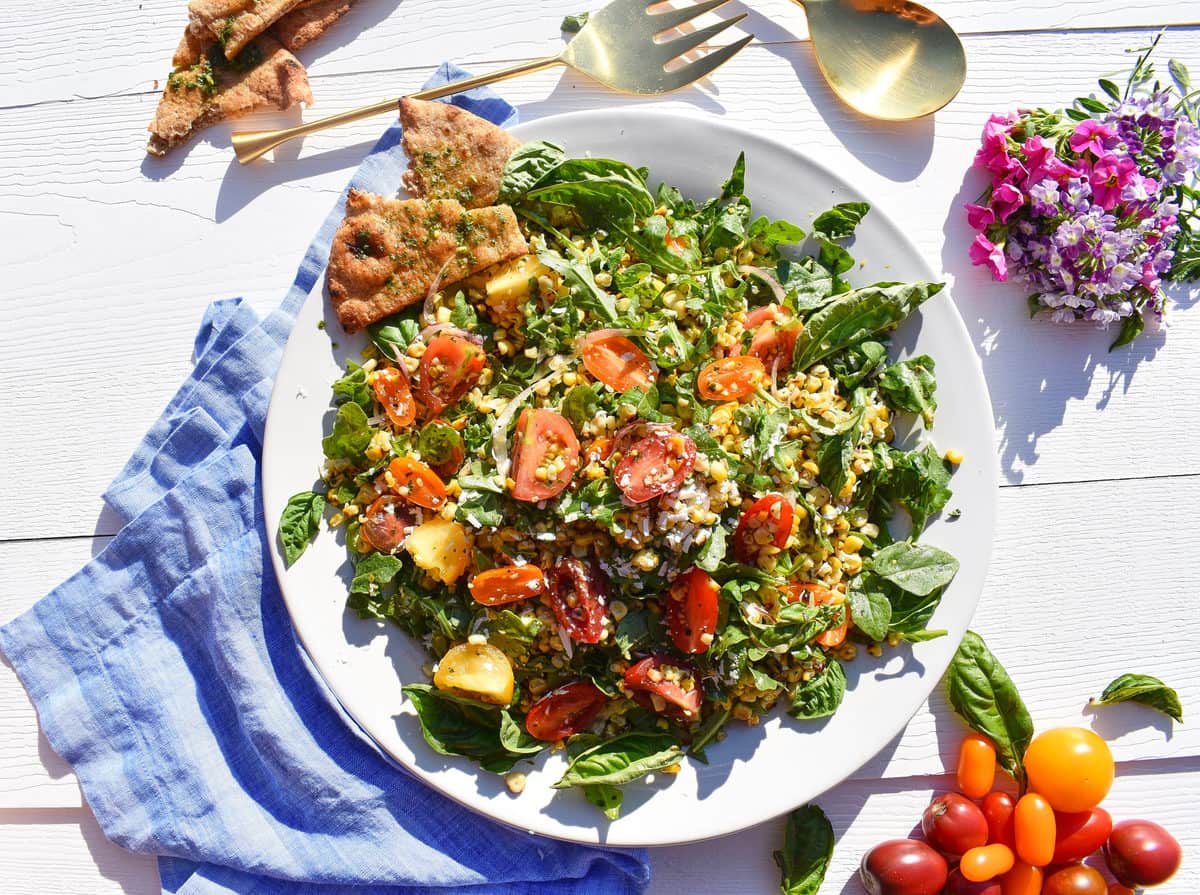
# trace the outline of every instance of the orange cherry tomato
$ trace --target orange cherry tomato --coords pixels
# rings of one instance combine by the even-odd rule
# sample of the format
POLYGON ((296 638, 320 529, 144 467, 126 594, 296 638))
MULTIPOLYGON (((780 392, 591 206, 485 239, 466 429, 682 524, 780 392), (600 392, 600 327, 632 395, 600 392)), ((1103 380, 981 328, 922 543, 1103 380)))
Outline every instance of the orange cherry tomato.
POLYGON ((1085 859, 1099 850, 1108 839, 1113 827, 1112 818, 1106 810, 1096 806, 1088 811, 1071 813, 1056 812, 1056 843, 1052 860, 1053 864, 1064 864, 1085 859))
POLYGON ((1036 867, 1043 867, 1050 863, 1054 855, 1056 839, 1056 824, 1054 811, 1047 800, 1037 793, 1027 793, 1017 803, 1014 813, 1014 830, 1017 854, 1021 861, 1036 867))
POLYGON ((437 416, 446 408, 458 402, 477 382, 486 364, 486 358, 483 348, 463 335, 443 332, 430 342, 420 360, 418 379, 418 393, 432 416, 437 416))
POLYGON ((540 596, 546 592, 547 584, 545 576, 541 569, 532 565, 512 565, 492 569, 477 574, 470 580, 468 588, 475 601, 483 605, 496 606, 509 604, 540 596))
POLYGON ((742 398, 752 393, 764 380, 767 374, 763 363, 759 358, 746 355, 739 355, 712 361, 702 369, 697 379, 697 391, 702 399, 717 401, 728 401, 742 398))
POLYGON ((410 502, 429 509, 438 510, 444 505, 447 499, 446 487, 442 480, 427 464, 408 456, 394 458, 389 464, 388 471, 395 483, 395 491, 410 502))
POLYGON ((541 408, 523 410, 516 425, 512 462, 512 476, 514 483, 510 493, 517 500, 536 502, 556 496, 564 490, 571 481, 580 461, 580 450, 577 437, 569 421, 556 412, 541 408))
MULTIPOLYGON (((792 582, 783 588, 787 595, 786 602, 791 603, 802 601, 814 606, 827 605, 834 601, 835 595, 830 589, 812 582, 792 582)), ((831 649, 840 645, 845 641, 851 621, 849 603, 843 603, 844 616, 841 624, 818 635, 813 642, 827 649, 831 649)))
POLYGON ((394 367, 386 367, 377 371, 373 380, 373 389, 376 400, 381 405, 391 422, 398 428, 408 427, 416 418, 416 403, 413 398, 407 375, 394 367))
POLYGON ((603 329, 586 334, 582 340, 582 359, 584 366, 593 377, 618 392, 623 392, 635 387, 648 389, 657 379, 657 369, 649 357, 628 338, 617 330, 603 329))
POLYGON ((1115 766, 1111 751, 1103 739, 1090 730, 1076 727, 1065 727, 1046 731, 1034 738, 1027 750, 1024 759, 1030 789, 1044 797, 1055 810, 1066 812, 1085 811, 1099 804, 1107 794, 1114 778, 1115 766))
POLYGON ((995 844, 970 849, 962 856, 959 867, 962 874, 969 882, 982 882, 1007 873, 1013 868, 1015 860, 1013 852, 1005 845, 995 844))
POLYGON ((713 640, 718 620, 720 586, 702 569, 693 567, 672 581, 666 601, 665 620, 668 632, 677 649, 686 654, 699 654, 707 652, 713 640))
POLYGON ((976 733, 970 733, 964 739, 960 747, 957 775, 958 789, 965 795, 974 799, 982 798, 991 790, 994 782, 996 766, 996 751, 994 745, 988 738, 976 733))
POLYGON ((1013 819, 1016 801, 1010 794, 1000 791, 987 793, 982 802, 981 807, 988 825, 988 844, 1003 844, 1015 850, 1014 824, 1013 819))
POLYGON ((1001 895, 1041 895, 1042 890, 1043 874, 1042 869, 1017 860, 1011 870, 1001 877, 1001 895))

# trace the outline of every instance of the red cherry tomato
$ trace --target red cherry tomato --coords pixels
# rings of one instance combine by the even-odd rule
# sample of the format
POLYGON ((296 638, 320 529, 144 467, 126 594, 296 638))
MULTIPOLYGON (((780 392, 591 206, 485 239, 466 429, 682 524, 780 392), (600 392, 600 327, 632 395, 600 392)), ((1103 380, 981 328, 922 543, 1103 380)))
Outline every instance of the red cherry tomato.
POLYGON ((956 773, 959 790, 969 798, 978 799, 984 797, 991 789, 994 782, 996 766, 996 750, 991 740, 977 733, 968 733, 960 746, 959 759, 956 773))
POLYGON ((973 882, 966 879, 959 869, 955 868, 950 872, 945 889, 945 895, 1004 895, 1000 882, 994 879, 978 882, 973 882))
POLYGON ((712 361, 701 370, 697 380, 697 392, 702 399, 716 401, 727 401, 739 399, 752 393, 765 380, 766 372, 763 362, 759 358, 746 355, 738 355, 712 361))
POLYGON ((418 393, 431 414, 436 416, 446 408, 458 402, 477 382, 486 364, 486 358, 483 348, 462 335, 443 332, 435 337, 427 347, 420 361, 418 376, 418 393))
POLYGON ((1137 895, 1137 893, 1132 889, 1117 882, 1114 882, 1109 884, 1107 895, 1137 895))
POLYGON ((754 332, 765 322, 775 322, 778 317, 790 314, 787 309, 781 309, 776 302, 757 308, 749 312, 744 323, 744 329, 748 332, 754 332))
POLYGON ((469 590, 475 601, 483 605, 494 606, 509 604, 540 596, 546 592, 547 586, 545 577, 540 568, 532 565, 512 565, 492 569, 476 574, 469 582, 469 590))
POLYGON ((1109 868, 1120 883, 1129 887, 1151 886, 1160 884, 1171 878, 1179 868, 1182 858, 1181 846, 1168 831, 1153 822, 1142 820, 1127 820, 1115 824, 1104 849, 1104 855, 1109 868))
POLYGON ((642 503, 656 497, 676 491, 695 467, 697 451, 694 441, 689 437, 669 429, 656 429, 632 445, 623 453, 614 471, 614 481, 629 503, 642 503))
POLYGON ((1064 864, 1080 861, 1098 851, 1108 839, 1113 827, 1111 816, 1104 808, 1096 807, 1087 811, 1071 813, 1056 812, 1056 842, 1051 863, 1056 864, 1064 864))
POLYGON ((1014 813, 1014 831, 1017 854, 1021 861, 1033 866, 1042 867, 1049 864, 1054 854, 1056 839, 1056 825, 1055 814, 1049 803, 1041 796, 1035 793, 1027 793, 1017 803, 1014 813))
POLYGON ((394 367, 386 367, 376 372, 373 382, 373 389, 376 401, 381 405, 392 424, 398 428, 408 427, 416 418, 416 403, 413 398, 407 374, 394 367))
POLYGON ((678 576, 672 583, 667 595, 665 617, 668 632, 677 649, 684 653, 697 654, 706 652, 711 645, 717 624, 719 611, 719 586, 704 570, 695 567, 678 576))
POLYGON ((549 602, 560 625, 574 641, 593 644, 600 642, 604 632, 603 622, 607 615, 607 582, 602 571, 593 563, 587 563, 575 557, 564 557, 557 562, 549 576, 549 602))
POLYGON ((595 719, 608 700, 607 696, 589 681, 577 680, 560 687, 539 699, 527 713, 525 724, 529 734, 538 739, 553 742, 573 735, 587 728, 595 719))
POLYGON ((939 895, 948 879, 948 867, 945 859, 927 844, 916 840, 900 839, 887 841, 874 848, 864 856, 860 869, 860 876, 864 886, 871 895, 939 895))
POLYGON ((768 373, 773 369, 786 370, 790 367, 796 342, 801 328, 799 323, 780 326, 768 320, 759 326, 753 337, 747 355, 760 359, 768 373))
POLYGON ((556 496, 567 487, 579 465, 580 457, 579 443, 570 422, 558 413, 544 409, 524 409, 519 417, 514 436, 512 475, 514 482, 511 493, 515 499, 536 502, 556 496))
POLYGON ((924 811, 921 826, 927 841, 935 848, 948 856, 957 857, 969 850, 987 844, 988 832, 987 822, 980 808, 968 799, 956 793, 947 793, 935 798, 924 811))
POLYGON ((965 878, 975 882, 988 880, 1007 873, 1014 867, 1015 855, 1006 845, 994 844, 970 849, 962 856, 959 867, 965 878))
POLYGON ((1018 861, 1014 862, 1014 867, 1000 878, 1002 895, 1042 895, 1043 869, 1018 861))
POLYGON ((751 564, 756 562, 763 547, 772 546, 783 549, 791 533, 794 511, 792 504, 781 494, 767 494, 755 501, 741 516, 734 533, 734 554, 740 562, 751 564))
MULTIPOLYGON (((801 600, 810 605, 818 606, 832 603, 835 598, 834 592, 824 586, 810 582, 793 582, 783 587, 787 595, 786 602, 793 603, 801 600)), ((845 641, 851 621, 850 609, 848 603, 843 603, 844 614, 842 623, 821 633, 812 641, 825 648, 831 649, 840 645, 845 641)))
POLYGON ((1081 864, 1074 864, 1050 872, 1045 878, 1041 891, 1042 895, 1106 895, 1108 889, 1106 881, 1100 872, 1091 867, 1081 864))
POLYGON ((361 535, 373 547, 380 552, 392 553, 402 545, 415 526, 415 518, 404 501, 393 495, 384 495, 375 500, 362 517, 361 535))
POLYGON ((985 795, 981 807, 988 824, 988 844, 1004 844, 1011 849, 1015 849, 1014 824, 1014 815, 1016 800, 1009 794, 998 790, 985 795))
POLYGON ((640 703, 660 713, 667 714, 685 721, 698 720, 702 699, 700 685, 691 666, 685 662, 667 655, 654 655, 641 660, 628 668, 623 677, 624 688, 640 703), (690 690, 685 683, 691 681, 690 690))
POLYGON ((429 509, 438 510, 444 505, 447 499, 446 486, 438 475, 426 464, 412 457, 402 456, 394 459, 390 462, 388 468, 396 493, 410 502, 429 509))
POLYGON ((635 387, 648 389, 657 379, 657 369, 648 356, 633 342, 617 330, 603 329, 589 333, 583 337, 581 354, 584 366, 593 377, 618 392, 623 392, 635 387))

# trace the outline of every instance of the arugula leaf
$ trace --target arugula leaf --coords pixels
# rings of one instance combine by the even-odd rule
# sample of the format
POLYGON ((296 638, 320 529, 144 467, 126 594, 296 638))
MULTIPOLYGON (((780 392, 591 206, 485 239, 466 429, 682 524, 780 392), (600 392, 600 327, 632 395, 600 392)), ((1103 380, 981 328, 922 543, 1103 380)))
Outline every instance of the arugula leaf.
POLYGON ((374 344, 385 357, 394 362, 400 362, 408 347, 419 333, 420 327, 416 320, 411 317, 400 317, 396 315, 368 326, 368 334, 374 344))
POLYGON ((927 428, 932 428, 937 404, 935 396, 936 388, 934 360, 927 355, 921 355, 888 367, 881 373, 878 382, 880 390, 894 406, 910 412, 919 414, 927 428))
POLYGON ((662 215, 648 215, 638 228, 625 230, 624 234, 641 259, 666 272, 684 274, 691 272, 699 265, 701 258, 699 247, 698 223, 694 220, 676 218, 672 225, 662 215))
POLYGON ((865 412, 865 395, 862 390, 855 390, 852 401, 853 411, 834 434, 825 437, 818 446, 817 461, 821 480, 835 497, 840 495, 849 478, 854 457, 854 452, 862 436, 861 427, 865 412))
POLYGON ((822 810, 813 803, 794 810, 788 815, 783 848, 774 852, 774 858, 782 873, 780 888, 782 895, 817 895, 825 878, 833 854, 834 840, 832 825, 822 810))
POLYGON ((892 613, 892 604, 882 589, 870 586, 872 576, 865 573, 853 577, 847 589, 847 598, 854 624, 862 633, 876 641, 881 641, 885 639, 889 631, 892 613))
POLYGON ((792 693, 790 706, 787 712, 793 717, 799 719, 816 719, 830 716, 834 713, 844 698, 846 687, 845 671, 837 660, 829 658, 825 670, 808 681, 800 683, 792 693))
POLYGON ((618 622, 614 635, 614 642, 624 658, 629 659, 634 651, 648 645, 655 640, 655 630, 661 631, 661 623, 656 623, 653 630, 651 624, 651 617, 647 610, 630 611, 618 622))
POLYGON ((1028 711, 1009 675, 978 634, 967 631, 947 671, 946 680, 949 699, 955 710, 973 730, 989 738, 995 746, 999 763, 1023 787, 1025 774, 1022 759, 1033 735, 1033 723, 1028 711))
POLYGON ((818 264, 816 259, 808 255, 795 261, 784 259, 777 264, 777 277, 798 313, 803 313, 817 309, 833 301, 839 293, 848 291, 841 287, 843 282, 828 270, 818 264))
POLYGON ((915 595, 924 596, 947 585, 956 574, 960 564, 951 554, 932 546, 914 543, 910 540, 896 542, 875 553, 865 564, 866 568, 894 584, 902 590, 915 595))
POLYGON ((695 559, 695 565, 706 572, 715 572, 727 553, 727 533, 723 527, 716 525, 712 529, 709 537, 697 553, 695 559))
POLYGON ((610 477, 589 481, 576 491, 565 491, 556 508, 556 513, 565 524, 588 519, 599 525, 611 528, 614 520, 614 514, 623 508, 620 491, 610 477))
POLYGON ((446 463, 452 458, 456 451, 465 450, 462 437, 458 431, 447 423, 436 420, 424 425, 417 439, 417 448, 424 462, 436 465, 446 463))
POLYGON ((863 202, 838 203, 827 211, 819 215, 812 223, 813 232, 822 234, 831 239, 837 239, 849 237, 853 234, 857 226, 870 210, 870 204, 863 202))
POLYGON ((322 439, 322 446, 325 456, 331 459, 342 459, 350 461, 360 460, 372 437, 367 415, 359 404, 351 401, 340 405, 336 414, 331 434, 322 439))
POLYGON ((281 515, 279 534, 284 553, 286 566, 291 566, 304 552, 317 533, 322 516, 325 502, 324 495, 310 491, 305 491, 292 496, 288 501, 281 515))
POLYGON ((933 446, 927 443, 919 450, 906 452, 883 445, 876 445, 876 493, 881 498, 899 503, 907 510, 912 518, 914 533, 923 530, 929 518, 943 508, 953 494, 948 486, 951 476, 949 466, 933 446))
POLYGON ((1182 723, 1183 718, 1181 701, 1176 691, 1157 678, 1148 675, 1136 674, 1123 674, 1111 682, 1104 690, 1099 698, 1092 699, 1089 704, 1097 707, 1131 701, 1147 706, 1182 723))
MULTIPOLYGON (((428 684, 412 684, 401 688, 417 711, 424 738, 430 747, 441 755, 459 755, 474 759, 486 770, 493 773, 505 773, 521 758, 541 748, 533 749, 529 743, 520 751, 511 750, 502 742, 501 735, 504 714, 498 707, 456 697, 437 690, 428 684)), ((510 729, 506 739, 514 745, 519 743, 511 729, 516 723, 509 717, 510 729)))
POLYGON ((945 284, 917 282, 913 283, 882 283, 849 292, 822 307, 809 317, 795 344, 792 366, 802 370, 831 355, 899 323, 922 303, 940 291, 945 284))
POLYGON ((617 321, 617 314, 614 297, 598 287, 590 268, 584 263, 571 261, 550 250, 544 250, 537 253, 540 261, 546 266, 558 274, 564 283, 571 289, 572 295, 579 308, 594 313, 602 320, 609 323, 617 321))
POLYGON ((521 146, 509 158, 503 170, 497 203, 511 204, 527 193, 560 165, 566 158, 563 147, 548 141, 535 141, 521 146))
POLYGON ((877 341, 869 340, 850 347, 830 360, 829 365, 834 375, 843 389, 853 389, 859 386, 865 378, 871 375, 886 358, 886 345, 877 341))
POLYGON ((747 233, 747 239, 751 241, 758 240, 764 243, 768 249, 772 249, 779 245, 792 245, 800 243, 806 235, 802 228, 785 220, 778 220, 772 221, 765 217, 759 217, 751 225, 747 233))
POLYGON ((572 760, 562 778, 552 786, 557 789, 600 784, 621 785, 678 762, 683 752, 672 734, 635 731, 620 735, 591 747, 572 760))
POLYGON ((695 731, 688 749, 688 755, 706 764, 707 758, 704 752, 705 747, 715 741, 726 723, 731 716, 731 709, 727 707, 719 709, 714 709, 695 731))
POLYGON ((463 291, 458 291, 455 296, 450 321, 453 326, 466 330, 475 330, 478 326, 478 317, 475 310, 467 300, 463 291))

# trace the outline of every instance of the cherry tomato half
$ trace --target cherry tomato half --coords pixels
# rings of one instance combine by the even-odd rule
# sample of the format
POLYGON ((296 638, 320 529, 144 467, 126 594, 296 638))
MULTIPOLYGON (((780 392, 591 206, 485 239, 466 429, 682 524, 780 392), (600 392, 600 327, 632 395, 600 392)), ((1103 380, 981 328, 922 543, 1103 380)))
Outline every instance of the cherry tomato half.
POLYGON ((430 422, 423 427, 418 438, 418 447, 423 459, 443 479, 451 478, 460 470, 465 459, 465 449, 462 437, 458 430, 444 420, 438 419, 430 422))
POLYGON ((541 569, 532 565, 511 565, 492 569, 476 574, 469 582, 469 590, 475 601, 483 605, 494 606, 509 604, 540 596, 546 592, 547 586, 545 577, 541 569))
POLYGON ((1108 889, 1106 881, 1100 872, 1091 867, 1081 864, 1076 864, 1054 870, 1045 877, 1041 891, 1042 895, 1106 895, 1108 889))
POLYGON ((960 747, 956 776, 959 789, 964 795, 974 799, 983 798, 991 789, 994 782, 996 767, 996 750, 991 740, 977 733, 970 733, 964 739, 960 747))
POLYGON ((717 624, 719 611, 719 585, 702 569, 694 567, 676 578, 671 584, 666 601, 665 619, 668 632, 677 649, 684 653, 697 654, 706 652, 711 645, 717 624))
POLYGON ((440 509, 447 500, 446 486, 438 475, 426 464, 411 457, 404 456, 393 459, 388 466, 388 471, 394 484, 395 490, 400 496, 417 505, 434 510, 440 509))
POLYGON ((361 534, 370 545, 380 552, 392 553, 402 545, 415 526, 415 518, 402 499, 393 495, 384 495, 374 501, 362 517, 361 534))
POLYGON ((766 494, 754 502, 741 516, 734 533, 734 554, 739 561, 748 564, 755 563, 764 546, 773 546, 783 549, 791 532, 794 515, 794 507, 782 494, 766 494))
POLYGON ((982 801, 981 808, 988 824, 988 844, 1004 844, 1011 849, 1015 849, 1014 823, 1013 818, 1016 802, 1013 796, 1001 791, 994 791, 986 795, 982 801))
POLYGON ((960 856, 969 850, 987 844, 988 832, 987 822, 980 808, 968 799, 956 793, 947 793, 935 798, 925 810, 922 817, 921 827, 928 843, 941 852, 952 857, 960 856))
POLYGON ((1003 875, 1013 868, 1016 856, 1007 846, 995 844, 970 849, 963 854, 959 866, 960 871, 967 880, 974 882, 984 881, 1003 875))
MULTIPOLYGON (((786 599, 788 603, 803 601, 810 605, 816 606, 827 605, 834 602, 835 596, 831 590, 821 585, 810 582, 793 582, 785 586, 784 590, 788 595, 786 599)), ((840 645, 845 641, 851 621, 849 604, 843 603, 843 621, 837 626, 822 632, 812 641, 825 648, 831 649, 840 645)))
POLYGON ((1150 886, 1157 885, 1171 878, 1180 866, 1182 855, 1180 844, 1167 830, 1155 823, 1143 820, 1127 820, 1115 824, 1104 849, 1104 855, 1109 868, 1120 883, 1129 887, 1150 886))
POLYGON ((519 417, 514 436, 512 475, 514 482, 511 493, 515 499, 536 502, 556 496, 567 487, 580 463, 580 450, 578 440, 569 421, 555 411, 540 409, 524 409, 519 417))
POLYGON ((747 355, 760 359, 768 373, 774 368, 785 370, 790 368, 795 344, 800 333, 800 323, 794 323, 781 326, 767 320, 758 327, 753 337, 747 355))
POLYGON ((589 681, 577 680, 564 685, 545 695, 532 706, 526 716, 525 725, 529 734, 540 740, 554 742, 573 735, 587 728, 597 716, 608 700, 607 696, 589 681))
POLYGON ((655 429, 627 449, 620 458, 614 471, 614 481, 627 501, 636 504, 676 491, 695 467, 697 452, 695 442, 689 437, 669 429, 655 429))
POLYGON ((658 712, 687 721, 698 719, 702 700, 702 693, 694 671, 687 663, 667 655, 654 655, 641 660, 628 668, 623 677, 624 686, 639 703, 658 712), (692 684, 689 690, 687 681, 692 684))
POLYGON ((775 322, 780 318, 787 316, 789 312, 786 308, 782 309, 775 302, 767 305, 756 308, 748 313, 744 325, 745 332, 754 332, 765 322, 775 322))
POLYGON ((584 366, 593 377, 618 392, 623 392, 635 387, 648 389, 657 379, 657 370, 650 358, 633 342, 617 330, 603 329, 589 333, 583 337, 581 353, 584 366))
POLYGON ((559 623, 571 638, 577 642, 593 644, 599 642, 603 634, 603 622, 607 614, 607 582, 603 573, 594 563, 586 563, 580 559, 568 556, 559 560, 550 572, 548 601, 559 623))
POLYGON ((1030 792, 1020 798, 1014 812, 1014 831, 1017 854, 1021 861, 1032 866, 1043 867, 1049 864, 1054 855, 1056 839, 1056 825, 1055 814, 1048 801, 1039 794, 1030 792))
POLYGON ((1064 864, 1082 860, 1099 850, 1107 840, 1113 828, 1113 822, 1108 812, 1104 808, 1096 807, 1087 811, 1071 813, 1056 812, 1056 842, 1052 860, 1053 864, 1064 864))
POLYGON ((860 876, 864 886, 871 895, 939 895, 948 879, 948 867, 945 859, 926 843, 910 839, 889 840, 875 847, 865 855, 860 867, 860 876))
POLYGON ((408 427, 416 418, 416 403, 413 397, 407 374, 394 367, 386 367, 375 372, 372 386, 376 401, 381 405, 392 424, 398 428, 408 427))
POLYGON ((746 355, 738 355, 712 361, 701 370, 697 379, 697 392, 702 399, 716 401, 727 401, 739 399, 752 393, 765 380, 766 372, 763 362, 759 358, 746 355))
POLYGON ((486 358, 483 348, 461 335, 444 332, 436 336, 426 349, 420 360, 418 376, 418 391, 421 399, 432 415, 437 416, 446 408, 456 403, 476 384, 486 364, 486 358))
POLYGON ((1075 726, 1048 730, 1034 738, 1027 749, 1024 760, 1031 790, 1043 796, 1055 810, 1067 812, 1084 811, 1099 804, 1110 789, 1115 773, 1114 761, 1108 745, 1092 731, 1075 726))

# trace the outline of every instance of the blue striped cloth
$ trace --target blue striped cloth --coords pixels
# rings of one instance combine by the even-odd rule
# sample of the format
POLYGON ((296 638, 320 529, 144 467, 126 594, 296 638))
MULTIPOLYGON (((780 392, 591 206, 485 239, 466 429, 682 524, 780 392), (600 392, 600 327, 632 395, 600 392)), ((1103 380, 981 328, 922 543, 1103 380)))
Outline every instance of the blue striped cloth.
MULTIPOLYGON (((158 855, 163 891, 180 895, 277 895, 406 895, 410 893, 642 893, 650 877, 645 853, 586 847, 547 840, 497 825, 439 795, 387 760, 343 713, 295 640, 268 557, 260 494, 261 438, 273 377, 297 311, 320 282, 333 235, 344 213, 344 192, 309 248, 283 305, 263 320, 241 299, 212 304, 196 339, 196 367, 104 497, 127 523, 99 556, 0 632, 0 646, 30 693, 51 746, 74 766, 88 803, 109 839, 132 851, 158 855)), ((350 186, 387 194, 395 193, 404 165, 398 125, 390 127, 355 174, 350 186)), ((501 125, 515 122, 515 109, 488 91, 455 96, 454 103, 501 125)), ((444 64, 430 84, 456 79, 467 74, 444 64)))

